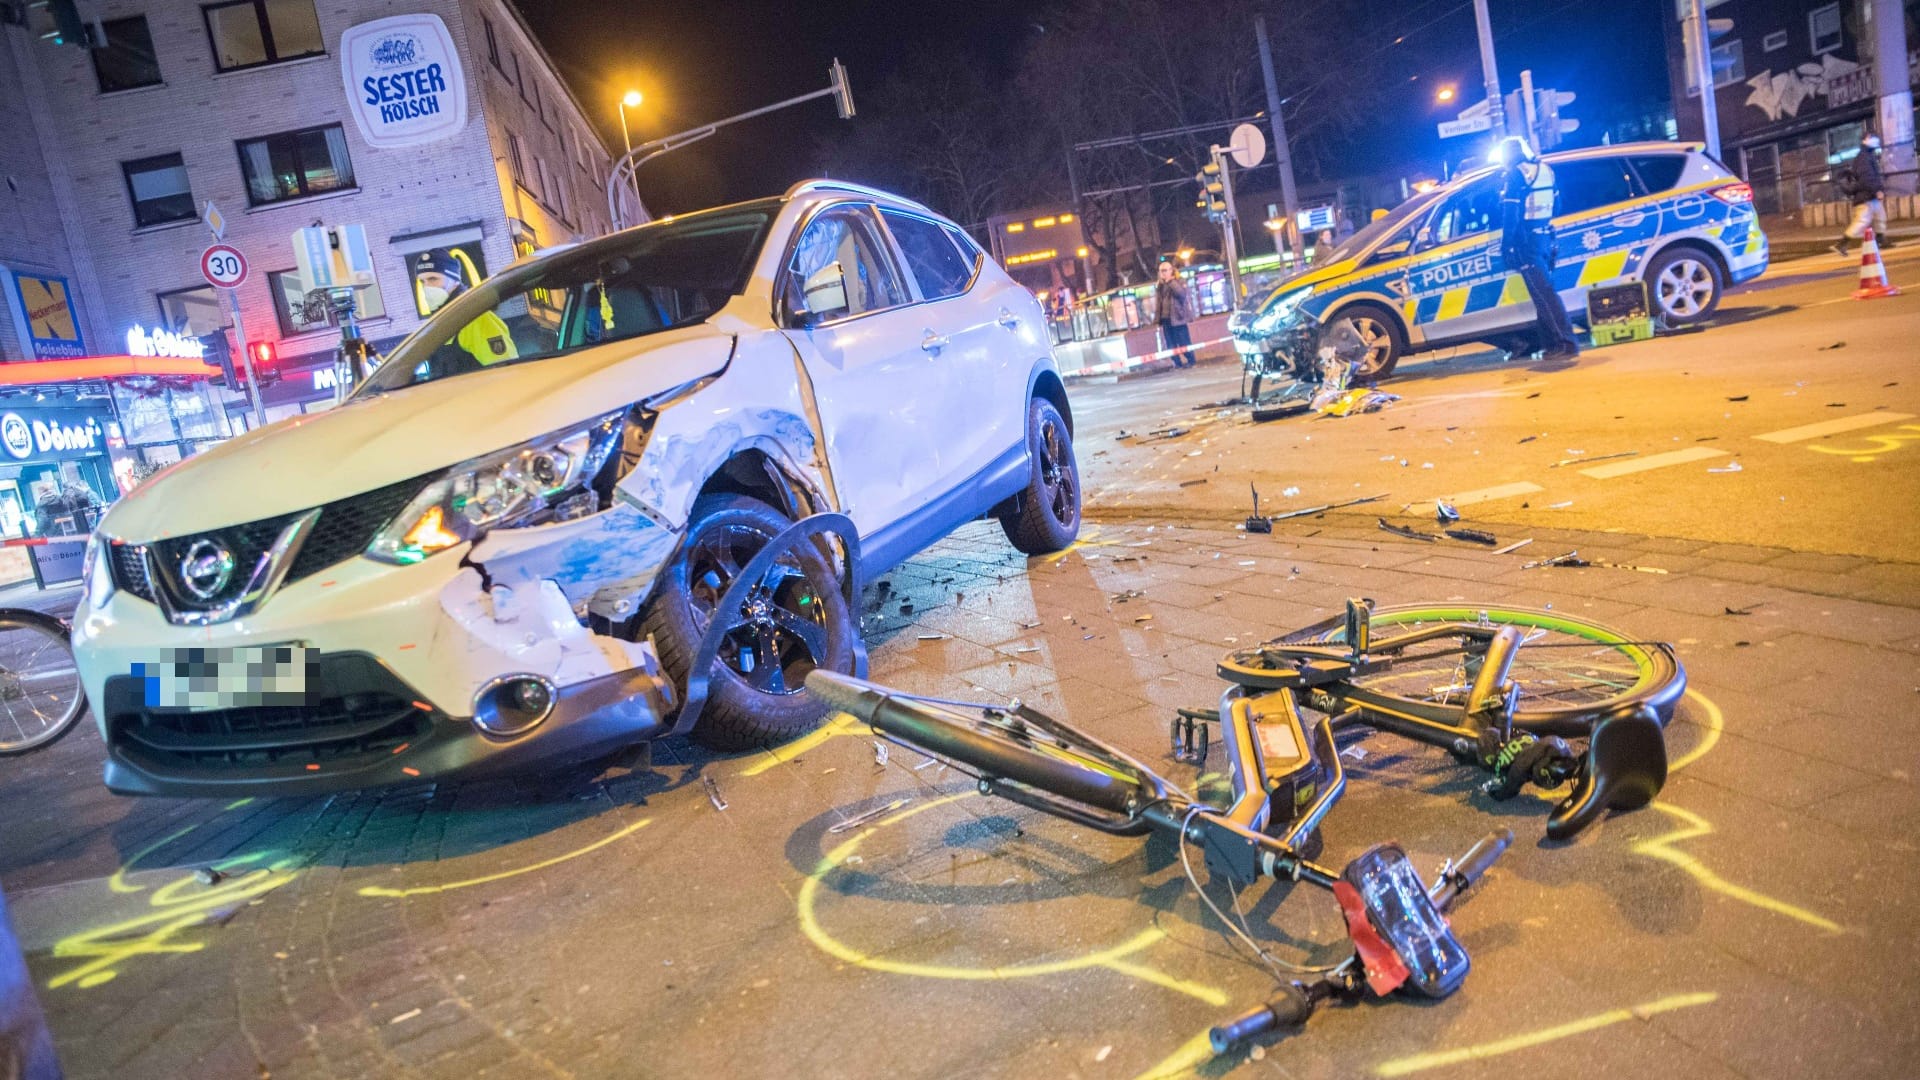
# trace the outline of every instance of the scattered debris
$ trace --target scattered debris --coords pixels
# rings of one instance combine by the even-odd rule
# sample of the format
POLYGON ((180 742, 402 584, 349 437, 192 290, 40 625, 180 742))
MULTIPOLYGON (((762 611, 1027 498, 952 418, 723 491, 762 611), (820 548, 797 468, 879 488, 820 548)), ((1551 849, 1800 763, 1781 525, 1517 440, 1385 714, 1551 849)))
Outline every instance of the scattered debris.
POLYGON ((1143 591, 1136 589, 1130 589, 1118 593, 1112 594, 1109 598, 1109 603, 1126 603, 1132 599, 1144 596, 1143 591))
MULTIPOLYGON (((1551 464, 1548 468, 1556 468, 1578 464, 1582 465, 1594 462, 1637 456, 1638 450, 1631 450, 1603 455, 1587 457, 1570 457, 1551 464)), ((1569 451, 1570 454, 1583 454, 1585 451, 1569 451)))
POLYGON ((1846 403, 1840 402, 1829 402, 1825 407, 1834 408, 1842 408, 1847 407, 1846 403))
POLYGON ((412 1019, 421 1015, 423 1011, 421 1008, 417 1007, 393 1017, 387 1022, 391 1025, 398 1024, 412 1019))
POLYGON ((1500 555, 1508 554, 1533 542, 1533 538, 1527 538, 1515 542, 1496 550, 1491 554, 1500 555))
POLYGON ((949 635, 942 633, 924 633, 917 636, 917 639, 924 642, 946 640, 949 635))
POLYGON ((1840 349, 1845 347, 1847 343, 1843 340, 1834 343, 1830 345, 1818 347, 1817 351, 1830 351, 1840 349))
POLYGON ((1296 486, 1290 486, 1282 490, 1282 496, 1288 498, 1296 497, 1301 494, 1301 489, 1296 486))
POLYGON ((1745 616, 1751 614, 1764 604, 1757 603, 1744 608, 1724 607, 1725 614, 1733 616, 1745 616))
POLYGON ((1389 523, 1383 518, 1377 518, 1378 529, 1407 538, 1428 542, 1437 542, 1438 537, 1432 534, 1423 533, 1410 528, 1389 523))
POLYGON ((1465 528, 1445 529, 1445 535, 1454 539, 1483 545, 1491 547, 1498 543, 1497 539, 1493 534, 1479 530, 1465 528))
POLYGON ((1725 399, 1729 402, 1744 402, 1749 400, 1750 395, 1742 394, 1744 395, 1730 396, 1725 399))
POLYGON ((1366 749, 1358 745, 1352 745, 1339 752, 1340 756, 1355 761, 1359 761, 1364 760, 1367 755, 1366 749))
POLYGON ((877 740, 872 743, 876 767, 883 767, 887 765, 889 760, 889 748, 887 743, 877 740))
POLYGON ((1460 515, 1457 509, 1443 500, 1435 500, 1435 514, 1437 522, 1441 524, 1448 524, 1460 521, 1460 515))
POLYGON ((1262 423, 1304 415, 1312 409, 1308 402, 1294 402, 1283 405, 1253 409, 1249 415, 1253 423, 1262 423))
POLYGON ((1373 502, 1388 498, 1388 492, 1364 497, 1290 511, 1285 513, 1271 516, 1268 521, 1277 521, 1318 514, 1334 509, 1339 509, 1373 502))
POLYGON ((717 811, 724 811, 728 808, 728 804, 721 795, 718 785, 711 775, 702 777, 702 784, 711 803, 717 811))
POLYGON ((1574 504, 1572 500, 1566 500, 1564 501, 1548 505, 1547 509, 1561 509, 1570 507, 1574 504))
POLYGON ((1185 488, 1206 484, 1209 480, 1203 477, 1180 482, 1179 487, 1185 488))
POLYGON ((1536 391, 1530 394, 1526 395, 1526 399, 1531 400, 1541 396, 1541 392, 1536 391))
POLYGON ((196 871, 194 876, 197 883, 204 886, 211 886, 219 884, 225 877, 223 872, 213 867, 201 867, 196 871))
POLYGON ((1710 467, 1707 471, 1711 473, 1727 474, 1728 473, 1737 473, 1744 470, 1738 461, 1733 461, 1722 467, 1710 467))
POLYGON ((1114 1047, 1110 1044, 1101 1047, 1096 1053, 1094 1057, 1095 1063, 1102 1063, 1109 1057, 1114 1047))
POLYGON ((1519 444, 1524 444, 1535 440, 1542 437, 1541 435, 1529 435, 1518 440, 1519 444))
POLYGON ((855 816, 829 827, 827 831, 831 834, 840 834, 868 823, 904 806, 913 800, 910 796, 893 800, 887 804, 855 816))
POLYGON ((1529 562, 1523 565, 1522 569, 1529 569, 1558 566, 1583 567, 1591 565, 1588 561, 1580 558, 1577 550, 1546 559, 1529 562))

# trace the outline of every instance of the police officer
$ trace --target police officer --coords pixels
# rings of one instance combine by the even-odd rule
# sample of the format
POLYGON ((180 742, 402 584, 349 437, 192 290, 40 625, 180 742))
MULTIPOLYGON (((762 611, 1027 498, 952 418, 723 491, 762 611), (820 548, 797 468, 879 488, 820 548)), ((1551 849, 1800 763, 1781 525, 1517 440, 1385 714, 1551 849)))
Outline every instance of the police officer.
MULTIPOLYGON (((467 290, 466 271, 460 260, 447 250, 421 252, 415 262, 415 279, 428 312, 433 313, 467 290)), ((450 343, 482 366, 517 358, 517 351, 509 326, 493 311, 483 311, 454 334, 450 343)))
POLYGON ((1501 143, 1497 154, 1505 167, 1502 200, 1503 222, 1502 250, 1507 270, 1520 274, 1534 306, 1543 359, 1554 360, 1576 357, 1580 352, 1565 309, 1552 283, 1552 219, 1555 201, 1555 182, 1552 167, 1538 157, 1524 139, 1510 136, 1501 143))

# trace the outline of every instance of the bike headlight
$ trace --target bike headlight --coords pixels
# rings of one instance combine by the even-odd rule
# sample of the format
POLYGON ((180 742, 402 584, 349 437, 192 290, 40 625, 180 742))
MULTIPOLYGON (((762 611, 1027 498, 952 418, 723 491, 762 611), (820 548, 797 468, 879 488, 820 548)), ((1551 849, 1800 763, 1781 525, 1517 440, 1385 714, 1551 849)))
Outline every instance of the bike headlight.
POLYGON ((105 542, 97 532, 88 539, 83 557, 83 578, 88 603, 91 608, 103 607, 113 595, 114 585, 105 542))
POLYGON ((1470 961, 1402 849, 1395 845, 1381 844, 1364 852, 1345 867, 1341 882, 1356 891, 1370 928, 1388 945, 1406 969, 1406 982, 1424 996, 1440 998, 1455 990, 1468 972, 1470 961))
POLYGON ((1250 328, 1254 334, 1264 337, 1278 333, 1284 324, 1291 319, 1299 306, 1312 292, 1312 286, 1307 286, 1289 292, 1277 298, 1271 305, 1252 320, 1250 328))
POLYGON ((538 525, 578 516, 598 506, 573 510, 592 498, 588 485, 620 442, 623 409, 580 425, 459 464, 429 484, 376 536, 365 552, 369 557, 396 564, 414 564, 435 553, 478 539, 491 529, 538 525))

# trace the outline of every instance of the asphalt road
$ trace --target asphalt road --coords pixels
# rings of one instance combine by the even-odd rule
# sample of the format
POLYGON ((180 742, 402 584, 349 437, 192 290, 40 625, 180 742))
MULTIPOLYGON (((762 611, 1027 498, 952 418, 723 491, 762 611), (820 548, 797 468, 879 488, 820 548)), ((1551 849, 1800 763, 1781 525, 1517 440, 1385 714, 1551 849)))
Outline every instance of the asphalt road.
MULTIPOLYGON (((1010 551, 991 522, 968 526, 868 589, 873 678, 925 694, 1025 701, 1096 731, 1185 784, 1210 781, 1166 753, 1170 710, 1217 699, 1213 663, 1225 649, 1329 617, 1346 598, 1547 607, 1676 644, 1692 686, 1666 736, 1673 771, 1657 802, 1557 846, 1543 842, 1544 800, 1489 801, 1446 755, 1373 734, 1346 753, 1350 789, 1323 829, 1329 865, 1392 837, 1429 873, 1497 824, 1513 828, 1517 844, 1452 920, 1474 964, 1463 989, 1440 1003, 1375 1002, 1323 1012, 1303 1034, 1215 1061, 1204 1031, 1272 993, 1273 975, 1229 945, 1165 846, 1103 835, 975 794, 967 779, 842 721, 776 751, 724 756, 669 742, 649 769, 609 762, 514 782, 405 788, 310 799, 125 800, 99 787, 100 738, 87 728, 40 755, 0 761, 0 879, 70 1077, 887 1077, 1466 1076, 1911 1077, 1920 1058, 1915 940, 1920 570, 1911 559, 1915 504, 1899 440, 1878 455, 1826 454, 1753 436, 1915 402, 1910 382, 1914 300, 1812 306, 1847 283, 1832 275, 1752 292, 1733 308, 1794 306, 1692 336, 1599 352, 1557 373, 1467 359, 1409 364, 1396 410, 1357 419, 1263 424, 1190 410, 1232 384, 1222 368, 1073 389, 1091 518, 1071 553, 1030 561, 1010 551), (1369 508, 1282 521, 1270 537, 1236 532, 1248 480, 1285 506, 1387 489, 1390 517, 1425 526, 1402 502, 1501 483, 1537 483, 1539 493, 1471 504, 1469 522, 1534 544, 1513 554, 1380 533, 1369 508), (1725 447, 1727 456, 1601 480, 1551 465, 1571 451, 1664 450, 1725 447), (1115 437, 1198 414, 1208 425, 1159 443, 1115 437), (1527 569, 1529 555, 1573 549, 1608 566, 1527 569), (1832 516, 1788 530, 1779 520, 1826 506, 1832 516)), ((1327 898, 1280 884, 1242 890, 1250 930, 1280 961, 1324 965, 1342 956, 1342 920, 1327 898)), ((1900 431, 1891 418, 1846 440, 1900 431)))
POLYGON ((1920 467, 1920 250, 1904 246, 1889 254, 1890 273, 1905 295, 1870 302, 1851 299, 1858 261, 1829 255, 1782 265, 1729 297, 1709 330, 1589 351, 1570 366, 1504 361, 1499 353, 1464 349, 1406 361, 1382 387, 1403 399, 1377 413, 1338 419, 1289 419, 1253 426, 1242 411, 1193 408, 1239 394, 1238 366, 1223 364, 1126 380, 1114 388, 1077 390, 1074 411, 1089 433, 1192 428, 1179 438, 1090 439, 1084 452, 1094 513, 1115 518, 1162 513, 1225 522, 1246 517, 1256 484, 1268 513, 1385 492, 1391 499, 1356 511, 1431 518, 1432 500, 1449 496, 1472 523, 1502 534, 1551 527, 1762 545, 1920 562, 1920 467))

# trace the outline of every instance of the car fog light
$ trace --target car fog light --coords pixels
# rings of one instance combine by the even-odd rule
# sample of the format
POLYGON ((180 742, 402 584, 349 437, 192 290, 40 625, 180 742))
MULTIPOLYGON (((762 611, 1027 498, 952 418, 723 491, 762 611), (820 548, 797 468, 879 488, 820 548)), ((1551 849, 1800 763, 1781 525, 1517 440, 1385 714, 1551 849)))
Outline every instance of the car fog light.
POLYGON ((556 700, 554 688, 546 679, 532 675, 513 675, 492 680, 476 695, 473 722, 484 734, 502 738, 519 736, 536 728, 550 715, 556 700))

